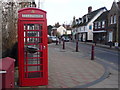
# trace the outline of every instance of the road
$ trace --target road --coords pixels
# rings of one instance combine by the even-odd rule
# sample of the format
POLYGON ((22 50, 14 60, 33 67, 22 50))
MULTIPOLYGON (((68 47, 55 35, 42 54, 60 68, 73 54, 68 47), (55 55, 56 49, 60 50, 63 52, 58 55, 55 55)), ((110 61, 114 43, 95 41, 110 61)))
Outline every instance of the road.
MULTIPOLYGON (((94 51, 95 57, 95 58, 106 65, 106 66, 115 70, 118 70, 118 56, 120 53, 120 52, 116 51, 118 50, 114 51, 116 50, 106 49, 108 48, 95 47, 94 49, 95 53, 94 51)), ((79 54, 80 52, 84 53, 84 56, 87 57, 91 57, 91 47, 93 46, 83 43, 79 42, 78 47, 79 45, 79 54)), ((70 48, 74 50, 75 52, 76 43, 74 42, 66 42, 66 48, 70 48)))

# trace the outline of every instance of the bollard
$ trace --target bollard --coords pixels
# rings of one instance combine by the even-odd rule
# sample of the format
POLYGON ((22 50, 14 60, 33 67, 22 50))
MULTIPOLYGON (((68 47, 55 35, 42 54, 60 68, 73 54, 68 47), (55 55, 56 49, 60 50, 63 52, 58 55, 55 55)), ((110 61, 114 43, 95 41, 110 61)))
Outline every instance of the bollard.
POLYGON ((63 39, 63 49, 65 49, 65 41, 63 39))
POLYGON ((91 56, 91 60, 94 60, 94 45, 92 45, 91 56))
POLYGON ((56 39, 56 45, 58 45, 58 41, 56 39))
POLYGON ((61 44, 61 40, 59 38, 59 44, 61 44))
POLYGON ((112 42, 110 42, 110 48, 112 48, 112 42))
POLYGON ((76 42, 76 52, 78 52, 78 39, 76 42))

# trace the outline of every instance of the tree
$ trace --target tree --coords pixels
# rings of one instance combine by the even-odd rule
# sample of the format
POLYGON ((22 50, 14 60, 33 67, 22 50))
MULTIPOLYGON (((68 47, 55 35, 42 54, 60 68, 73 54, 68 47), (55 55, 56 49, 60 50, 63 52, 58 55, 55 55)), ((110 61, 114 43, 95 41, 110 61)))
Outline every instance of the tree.
POLYGON ((1 5, 2 9, 2 21, 1 19, 2 23, 2 52, 4 56, 4 52, 6 52, 6 51, 11 49, 17 41, 17 14, 16 16, 18 8, 18 4, 16 2, 12 1, 13 2, 5 1, 7 2, 2 2, 2 7, 1 5))

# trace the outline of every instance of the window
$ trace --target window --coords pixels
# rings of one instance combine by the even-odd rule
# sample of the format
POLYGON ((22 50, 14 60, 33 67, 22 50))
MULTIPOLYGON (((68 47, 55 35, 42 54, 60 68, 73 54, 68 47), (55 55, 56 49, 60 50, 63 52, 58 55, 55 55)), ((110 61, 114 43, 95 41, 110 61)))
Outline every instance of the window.
POLYGON ((113 16, 111 16, 110 19, 110 24, 113 24, 113 16))
POLYGON ((116 15, 114 15, 114 24, 116 24, 116 15))
POLYGON ((105 26, 105 21, 102 21, 102 28, 106 27, 105 26))
POLYGON ((97 22, 95 22, 95 29, 97 29, 97 22))
POLYGON ((89 29, 92 30, 92 25, 89 25, 89 29))
POLYGON ((109 32, 109 43, 111 41, 112 43, 113 36, 113 32, 109 32))
POLYGON ((84 27, 84 32, 85 30, 85 25, 84 27))
POLYGON ((98 22, 98 28, 101 28, 101 22, 98 22))

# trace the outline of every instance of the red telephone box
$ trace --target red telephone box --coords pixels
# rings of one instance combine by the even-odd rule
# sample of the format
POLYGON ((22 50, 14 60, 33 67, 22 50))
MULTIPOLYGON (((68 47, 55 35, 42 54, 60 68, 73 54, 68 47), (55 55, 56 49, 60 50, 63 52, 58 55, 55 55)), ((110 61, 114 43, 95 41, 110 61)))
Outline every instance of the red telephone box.
POLYGON ((48 63, 47 40, 47 27, 46 12, 40 9, 36 8, 25 8, 18 11, 19 15, 18 16, 18 54, 19 72, 19 82, 20 86, 32 86, 47 85, 48 83, 48 63))

